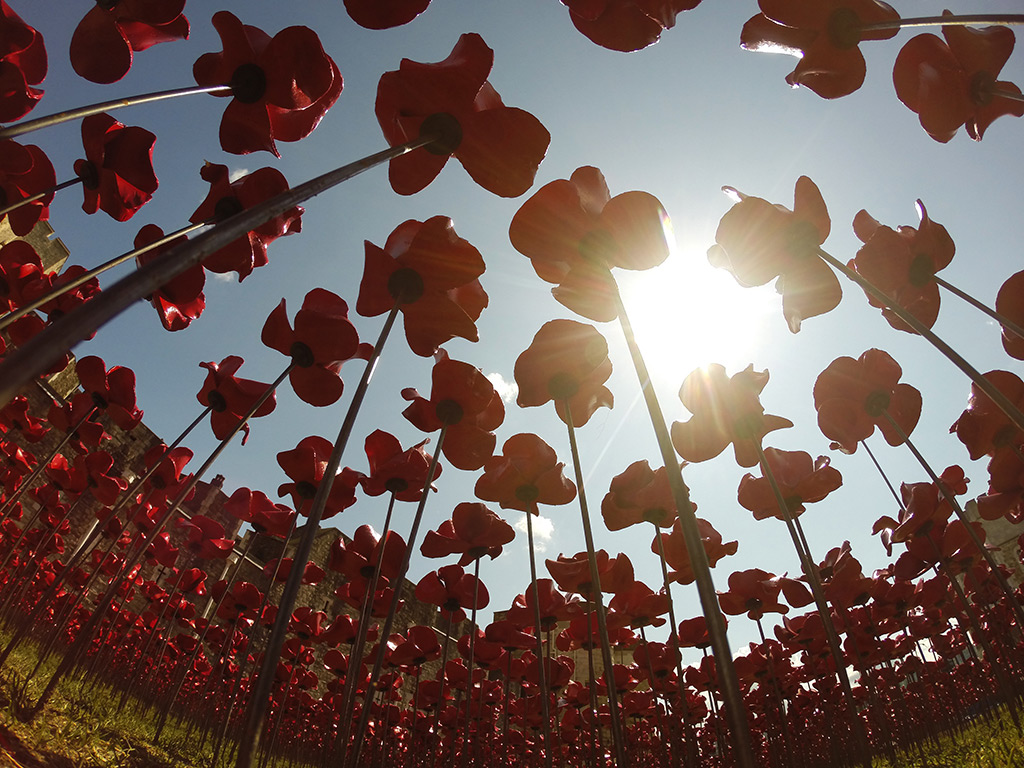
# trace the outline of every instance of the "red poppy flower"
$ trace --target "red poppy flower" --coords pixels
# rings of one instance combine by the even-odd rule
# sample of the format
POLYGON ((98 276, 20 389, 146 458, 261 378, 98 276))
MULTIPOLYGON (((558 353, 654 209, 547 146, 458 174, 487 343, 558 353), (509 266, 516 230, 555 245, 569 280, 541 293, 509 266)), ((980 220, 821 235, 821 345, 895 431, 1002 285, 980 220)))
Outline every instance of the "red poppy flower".
MULTIPOLYGON (((1024 103, 998 95, 999 91, 1020 96, 1021 90, 1011 82, 996 81, 1000 71, 1012 52, 1016 40, 1013 31, 1006 27, 994 26, 978 29, 956 26, 942 27, 944 40, 932 34, 917 35, 905 44, 897 57, 893 72, 893 80, 898 98, 910 109, 918 114, 922 127, 936 141, 947 143, 964 124, 969 136, 979 142, 990 124, 1001 115, 1024 116, 1024 103)), ((947 9, 942 15, 952 15, 947 9)))
MULTIPOLYGON (((5 330, 13 347, 22 347, 46 328, 47 324, 40 316, 34 313, 29 313, 13 323, 5 330)), ((63 371, 71 361, 70 352, 66 352, 53 360, 53 364, 47 369, 41 372, 40 376, 47 377, 63 371)), ((0 337, 0 355, 3 351, 3 339, 0 337)))
POLYGON ((150 493, 149 500, 156 505, 167 500, 168 496, 176 494, 178 485, 184 480, 183 473, 186 466, 193 456, 192 450, 183 446, 179 446, 167 452, 167 446, 159 441, 143 454, 143 462, 147 472, 159 461, 157 468, 146 483, 150 493))
POLYGON ((378 82, 376 116, 387 141, 392 147, 419 137, 424 121, 436 115, 446 115, 428 122, 427 134, 440 128, 442 147, 420 148, 390 161, 389 176, 392 187, 399 194, 410 195, 422 190, 439 174, 450 157, 455 156, 474 180, 490 192, 505 197, 518 197, 532 186, 538 165, 545 155, 550 139, 549 133, 533 115, 520 109, 505 106, 487 79, 493 64, 493 52, 478 34, 462 34, 447 60, 426 65, 403 58, 399 70, 385 73, 378 82))
POLYGON ((186 539, 184 547, 195 557, 202 559, 225 559, 232 552, 234 545, 234 540, 225 537, 225 530, 221 524, 203 515, 197 515, 188 520, 184 519, 178 520, 178 527, 184 530, 186 539))
POLYGON ((584 317, 601 322, 617 318, 616 286, 609 270, 614 267, 636 270, 645 270, 661 264, 669 255, 669 231, 668 216, 658 199, 646 192, 630 191, 611 197, 603 175, 598 168, 583 167, 576 170, 568 180, 557 180, 544 186, 523 204, 510 224, 509 235, 514 248, 529 258, 539 277, 557 285, 551 291, 556 300, 584 317))
POLYGON ((437 530, 427 532, 420 550, 425 557, 436 558, 456 554, 462 555, 457 565, 464 567, 485 555, 493 559, 500 555, 504 546, 514 539, 515 533, 511 526, 483 504, 464 502, 456 506, 451 519, 445 520, 437 530))
POLYGON ((489 595, 485 585, 472 574, 466 573, 460 565, 449 565, 427 574, 418 583, 415 590, 415 599, 440 607, 442 618, 456 622, 460 622, 466 619, 465 609, 483 609, 489 604, 489 595))
POLYGON ((85 453, 89 450, 85 446, 98 446, 102 440, 110 439, 110 435, 106 433, 102 425, 90 419, 80 421, 84 415, 93 410, 93 403, 78 399, 77 405, 74 398, 71 404, 59 404, 56 400, 52 403, 47 414, 47 420, 51 426, 66 433, 70 432, 73 426, 79 425, 77 431, 71 438, 69 445, 79 453, 85 453))
MULTIPOLYGON (((910 581, 919 577, 933 566, 948 568, 953 575, 963 572, 977 557, 978 552, 963 522, 959 520, 954 520, 950 523, 937 525, 907 541, 907 550, 898 559, 893 569, 894 578, 904 581, 910 581)), ((981 522, 976 521, 970 524, 980 541, 985 542, 986 532, 981 522)))
MULTIPOLYGON (((278 496, 291 495, 293 505, 299 514, 308 516, 320 482, 324 479, 324 475, 333 447, 329 440, 316 435, 303 438, 294 449, 277 453, 278 463, 293 482, 280 485, 278 489, 278 496)), ((334 479, 323 513, 323 519, 333 516, 355 503, 355 490, 360 474, 346 467, 334 479)))
POLYGON ((344 0, 345 7, 349 15, 356 23, 365 28, 378 30, 396 27, 408 23, 428 7, 430 0, 344 0))
POLYGON ((5 433, 11 430, 17 430, 25 441, 32 443, 39 442, 49 431, 49 426, 45 420, 35 418, 29 411, 29 400, 23 395, 18 395, 0 410, 0 431, 5 433))
MULTIPOLYGON (((971 459, 976 460, 985 455, 992 456, 1024 444, 1024 435, 995 404, 988 396, 972 384, 968 405, 957 420, 950 428, 967 448, 971 459)), ((1018 407, 1024 407, 1024 381, 1013 372, 995 370, 982 375, 986 380, 1018 407)))
MULTIPOLYGON (((364 447, 371 473, 359 480, 364 492, 371 496, 379 496, 386 492, 395 494, 396 499, 404 501, 419 501, 427 480, 431 456, 425 451, 426 440, 406 450, 402 449, 398 439, 382 430, 376 430, 366 438, 364 447)), ((438 463, 431 482, 439 477, 443 467, 438 463)))
POLYGON ((18 120, 30 111, 43 95, 43 91, 32 86, 41 83, 45 78, 47 70, 47 57, 42 36, 37 30, 27 24, 10 8, 5 0, 0 0, 0 122, 6 123, 18 120))
POLYGON ((293 527, 297 514, 286 506, 272 502, 265 493, 242 487, 236 490, 224 503, 224 511, 243 522, 248 522, 256 529, 257 533, 265 533, 280 538, 286 537, 293 527))
MULTIPOLYGON (((887 553, 891 556, 893 543, 904 543, 916 535, 926 533, 937 525, 942 528, 953 513, 953 507, 940 492, 935 484, 928 482, 919 483, 902 483, 900 489, 902 505, 897 521, 888 516, 883 516, 874 523, 872 534, 881 533, 881 539, 887 553)), ((946 469, 943 476, 948 476, 951 469, 959 470, 961 480, 964 472, 958 467, 946 469)))
POLYGON ((616 51, 629 52, 642 49, 658 41, 662 32, 674 26, 677 14, 697 7, 701 0, 561 0, 569 8, 571 21, 577 30, 597 45, 616 51))
POLYGON ((662 590, 656 593, 649 587, 640 581, 636 581, 631 585, 617 593, 609 603, 609 608, 627 622, 630 627, 634 629, 649 626, 659 627, 665 624, 665 619, 660 617, 664 614, 668 613, 671 600, 662 590))
POLYGON ((875 31, 862 31, 859 25, 897 21, 900 16, 892 7, 878 0, 827 0, 810 4, 796 0, 758 0, 762 12, 744 24, 740 45, 747 50, 789 53, 801 59, 786 81, 793 86, 806 86, 823 98, 832 99, 848 95, 861 87, 866 73, 866 64, 858 45, 861 41, 889 39, 897 34, 898 28, 875 31))
MULTIPOLYGON (((785 451, 770 447, 764 450, 766 461, 779 487, 791 517, 798 517, 805 509, 804 504, 820 501, 842 485, 842 477, 838 470, 830 466, 830 460, 823 455, 812 461, 810 454, 802 451, 785 451)), ((760 520, 772 517, 781 520, 785 520, 767 478, 746 474, 740 481, 738 495, 739 504, 753 513, 754 518, 760 520)))
POLYGON ((78 359, 76 366, 76 370, 79 381, 85 392, 77 394, 75 399, 81 401, 83 409, 89 403, 106 412, 113 422, 126 431, 132 431, 141 421, 144 412, 136 407, 135 374, 131 369, 123 366, 115 366, 107 370, 102 359, 94 355, 78 359))
MULTIPOLYGON (((1000 288, 996 296, 995 307, 997 313, 1024 328, 1024 270, 1008 278, 1000 288)), ((1024 360, 1024 338, 1003 325, 1001 338, 1003 346, 1006 352, 1012 357, 1019 360, 1024 360)))
POLYGON ((1006 450, 998 452, 988 464, 989 480, 988 492, 977 499, 978 510, 980 517, 986 520, 1006 519, 1016 526, 1024 520, 1024 461, 1016 451, 1006 450))
POLYGON ((539 514, 538 504, 559 505, 570 503, 576 496, 576 487, 563 473, 564 464, 557 461, 556 452, 535 434, 524 433, 512 436, 504 444, 501 456, 492 456, 484 466, 484 472, 476 482, 475 495, 485 501, 498 502, 503 509, 512 509, 539 514))
MULTIPOLYGON (((48 320, 52 322, 61 316, 72 312, 83 304, 99 295, 101 291, 97 277, 92 277, 85 282, 45 303, 40 307, 40 311, 48 315, 48 320)), ((79 280, 86 271, 85 267, 78 265, 73 265, 58 274, 50 273, 44 276, 50 282, 45 291, 58 290, 74 281, 79 280)), ((89 338, 95 335, 94 331, 89 338)))
MULTIPOLYGON (((222 440, 234 430, 241 418, 265 392, 270 385, 260 382, 239 378, 234 375, 245 361, 239 356, 228 356, 218 364, 212 362, 200 363, 200 367, 205 368, 209 371, 197 398, 202 405, 211 407, 211 426, 216 437, 222 440)), ((276 393, 272 393, 253 415, 253 418, 270 414, 276 406, 276 393)), ((248 438, 250 429, 248 421, 242 428, 243 434, 242 445, 248 438)))
POLYGON ((479 340, 475 323, 488 303, 488 298, 477 278, 484 272, 484 262, 478 250, 456 234, 451 219, 436 215, 424 222, 409 220, 398 226, 389 237, 383 250, 366 240, 365 247, 365 265, 356 307, 360 315, 370 317, 387 313, 398 302, 404 318, 405 333, 411 350, 421 356, 432 356, 440 345, 457 336, 474 342, 479 340))
MULTIPOLYGON (((285 583, 289 578, 295 562, 293 558, 285 558, 270 560, 263 568, 264 577, 272 578, 275 583, 285 583)), ((300 582, 303 585, 317 585, 325 578, 325 571, 313 562, 309 561, 305 564, 300 582)))
POLYGON ((569 423, 567 409, 571 412, 574 427, 583 427, 600 406, 612 407, 614 400, 612 393, 603 385, 613 372, 606 340, 594 327, 571 320, 559 319, 547 322, 536 334, 529 348, 520 355, 515 364, 514 374, 519 390, 516 403, 522 407, 538 406, 554 400, 556 412, 565 424, 569 423))
POLYGON ((73 466, 59 453, 47 467, 46 472, 52 482, 67 494, 78 495, 90 490, 95 499, 108 506, 114 504, 120 492, 127 488, 128 482, 119 477, 113 477, 108 474, 114 466, 114 458, 106 451, 95 451, 88 454, 81 454, 76 457, 73 466))
MULTIPOLYGON (((856 215, 853 225, 858 238, 865 243, 848 265, 929 328, 931 328, 937 318, 940 302, 939 287, 933 279, 934 274, 949 265, 955 253, 955 246, 945 227, 930 220, 922 202, 918 199, 917 206, 921 222, 919 229, 901 226, 896 230, 881 225, 863 209, 856 215)), ((916 333, 890 309, 867 293, 870 305, 881 308, 883 315, 892 327, 911 333, 916 333)))
POLYGON ((748 617, 758 621, 763 618, 765 612, 786 613, 790 608, 778 600, 781 589, 781 585, 778 578, 769 573, 759 569, 751 569, 746 571, 735 572, 729 576, 729 591, 717 594, 723 612, 730 615, 738 615, 746 612, 748 617))
POLYGON ((532 627, 535 622, 534 604, 539 602, 541 630, 546 632, 555 629, 558 622, 568 620, 580 612, 582 604, 574 598, 569 600, 555 588, 554 582, 550 579, 541 578, 529 587, 524 594, 517 595, 506 614, 506 618, 521 628, 532 627))
MULTIPOLYGON (((149 298, 151 304, 155 308, 164 328, 169 331, 183 330, 202 314, 206 305, 203 289, 205 285, 205 273, 201 264, 190 268, 156 290, 149 298)), ((134 247, 138 249, 164 238, 164 232, 160 227, 148 223, 137 234, 134 241, 134 247)), ((170 249, 188 240, 187 236, 183 235, 136 257, 137 264, 140 268, 170 249)))
POLYGON ((802 320, 831 311, 841 301, 842 291, 835 274, 817 255, 818 248, 829 235, 831 223, 824 201, 816 185, 808 177, 802 176, 796 181, 794 210, 731 190, 740 200, 721 219, 716 234, 716 244, 708 250, 708 260, 714 266, 728 270, 745 287, 764 285, 776 278, 781 278, 776 287, 783 296, 783 313, 792 332, 799 332, 802 320))
MULTIPOLYGON (((224 220, 289 189, 288 183, 278 169, 266 167, 230 182, 227 166, 207 162, 200 171, 201 177, 211 185, 208 195, 188 220, 193 223, 224 220)), ((261 225, 218 251, 204 260, 203 266, 210 271, 220 273, 237 272, 240 282, 256 268, 267 264, 267 246, 279 237, 300 232, 303 209, 297 206, 261 225)))
POLYGON ((814 406, 818 413, 818 425, 824 435, 834 441, 833 447, 851 454, 855 452, 859 441, 869 438, 877 426, 888 443, 894 447, 903 443, 898 431, 890 423, 886 413, 908 437, 920 418, 922 398, 919 391, 906 383, 898 383, 903 371, 896 361, 882 350, 872 349, 862 354, 857 360, 845 356, 837 358, 818 376, 813 389, 814 406))
POLYGON ((245 25, 230 12, 220 11, 213 16, 213 24, 221 37, 223 52, 201 55, 194 64, 193 75, 200 86, 226 85, 231 87, 232 99, 225 111, 220 124, 220 140, 223 150, 237 155, 264 150, 280 156, 274 140, 290 142, 298 141, 310 134, 339 96, 343 87, 343 79, 333 59, 325 53, 315 32, 305 26, 294 26, 281 30, 272 38, 258 28, 245 25))
POLYGON ((0 247, 0 315, 16 310, 23 305, 30 302, 48 290, 48 281, 44 275, 42 264, 36 250, 25 240, 14 240, 0 247))
POLYGON ((755 372, 752 365, 728 378, 724 366, 713 364, 688 374, 682 385, 679 395, 683 404, 694 416, 686 422, 674 422, 671 432, 673 443, 678 453, 687 461, 700 462, 716 457, 732 442, 737 463, 745 468, 758 464, 757 446, 768 432, 793 426, 792 422, 782 417, 765 414, 758 397, 768 381, 768 371, 755 372))
POLYGON ((439 658, 441 654, 441 648, 432 627, 416 625, 409 629, 405 640, 398 636, 399 642, 389 655, 390 663, 397 666, 413 668, 422 666, 426 662, 439 658))
POLYGON ((117 221, 126 221, 151 199, 158 186, 152 163, 152 151, 157 136, 141 127, 127 127, 104 112, 84 118, 81 128, 86 158, 74 161, 74 173, 83 180, 84 197, 83 210, 89 215, 101 209, 117 221))
POLYGON ((351 539, 340 537, 333 542, 328 561, 328 568, 345 576, 349 583, 358 587, 353 591, 365 593, 378 563, 381 567, 377 586, 378 590, 390 586, 391 581, 398 576, 406 551, 406 544, 403 538, 391 530, 383 540, 370 525, 363 525, 356 530, 351 539))
POLYGON ((446 435, 441 449, 446 458, 457 468, 465 470, 479 470, 493 453, 495 442, 493 430, 498 428, 504 420, 504 404, 491 383, 480 370, 466 363, 451 360, 442 349, 436 356, 436 362, 432 371, 432 384, 430 400, 423 398, 413 387, 402 390, 402 397, 411 403, 402 413, 419 430, 430 432, 446 427, 446 435))
POLYGON ((291 357, 295 364, 289 375, 294 390, 301 399, 314 406, 326 406, 335 402, 342 396, 343 384, 340 374, 341 363, 356 356, 360 347, 357 331, 348 319, 348 304, 334 293, 321 288, 315 288, 306 295, 302 307, 296 314, 294 331, 288 323, 285 299, 273 310, 264 325, 261 338, 264 344, 291 357))
MULTIPOLYGON (((545 560, 548 571, 562 591, 588 596, 592 592, 593 586, 589 566, 588 552, 583 551, 569 558, 560 554, 556 560, 545 560)), ((595 551, 595 557, 600 583, 600 591, 607 593, 617 593, 631 586, 635 581, 632 563, 626 555, 621 553, 612 559, 604 549, 595 551)))
POLYGON ((106 84, 116 82, 126 75, 132 64, 134 51, 141 51, 159 43, 188 38, 189 23, 182 13, 186 0, 117 0, 110 2, 105 1, 95 5, 78 24, 71 41, 70 56, 73 68, 81 77, 96 83, 106 84))
MULTIPOLYGON (((21 145, 9 139, 1 139, 0 144, 0 208, 7 207, 56 186, 55 171, 47 156, 37 145, 21 145)), ((6 218, 14 234, 18 236, 26 236, 40 220, 45 221, 49 220, 49 206, 55 196, 52 191, 37 201, 23 205, 0 218, 6 218)))
MULTIPOLYGON (((670 580, 683 584, 691 584, 695 579, 692 566, 679 520, 677 518, 670 533, 657 533, 661 538, 661 545, 664 550, 666 563, 674 570, 670 574, 670 580)), ((736 554, 738 548, 738 541, 725 543, 721 534, 707 521, 701 518, 696 518, 702 545, 706 554, 709 567, 714 567, 723 557, 736 554)), ((659 555, 658 543, 656 538, 652 543, 651 551, 659 555)))
POLYGON ((676 504, 670 488, 664 466, 652 471, 647 459, 631 463, 623 472, 612 479, 609 492, 603 499, 601 510, 607 528, 613 532, 643 522, 650 522, 659 527, 667 528, 672 526, 677 517, 676 504))

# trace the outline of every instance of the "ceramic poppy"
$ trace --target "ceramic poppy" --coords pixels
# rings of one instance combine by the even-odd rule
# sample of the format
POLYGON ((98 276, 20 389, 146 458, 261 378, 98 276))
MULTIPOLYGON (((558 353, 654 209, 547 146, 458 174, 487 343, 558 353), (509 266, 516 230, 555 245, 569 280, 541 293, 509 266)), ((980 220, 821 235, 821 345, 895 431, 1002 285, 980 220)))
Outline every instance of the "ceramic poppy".
POLYGON ((74 161, 74 171, 81 180, 85 197, 82 209, 89 215, 101 209, 117 221, 126 221, 151 199, 158 186, 158 180, 153 170, 152 151, 157 137, 148 130, 136 126, 127 127, 104 112, 84 118, 81 128, 86 158, 74 161))
POLYGON ((260 29, 244 24, 230 12, 220 11, 213 16, 213 24, 222 40, 223 52, 200 55, 193 67, 194 78, 200 86, 230 85, 231 94, 216 93, 217 96, 232 96, 220 123, 220 141, 223 150, 236 155, 265 150, 279 156, 275 141, 299 141, 311 133, 340 95, 343 87, 343 79, 333 59, 325 53, 315 32, 305 26, 294 26, 283 29, 272 38, 260 29))
POLYGON ((395 146, 419 137, 421 132, 436 133, 441 139, 434 145, 418 149, 390 161, 389 176, 393 189, 400 194, 411 195, 423 189, 439 174, 450 157, 456 157, 476 182, 492 193, 505 197, 517 197, 529 189, 550 141, 550 134, 532 114, 520 109, 506 106, 487 80, 493 64, 493 52, 478 34, 470 33, 461 36, 449 57, 439 63, 425 64, 403 59, 398 70, 384 73, 379 82, 376 103, 376 115, 388 145, 395 146), (424 132, 423 122, 433 117, 424 132))
POLYGON ((0 0, 0 122, 5 123, 16 121, 29 112, 42 97, 44 91, 33 87, 45 79, 47 71, 47 57, 42 36, 38 31, 24 22, 9 6, 5 0, 0 0))
MULTIPOLYGON (((52 188, 56 185, 55 171, 47 156, 37 145, 21 145, 9 139, 0 139, 0 207, 7 207, 52 188)), ((55 194, 50 192, 40 199, 23 205, 0 218, 6 218, 14 234, 20 237, 27 235, 39 221, 47 221, 49 217, 49 206, 55 194)))
MULTIPOLYGON (((206 305, 203 289, 205 285, 205 272, 200 264, 180 274, 154 291, 148 299, 156 311, 164 328, 169 331, 183 330, 202 314, 206 305)), ((140 268, 170 249, 187 241, 188 237, 183 235, 137 256, 136 261, 140 268)), ((152 224, 147 224, 137 234, 134 241, 134 247, 138 249, 162 239, 165 235, 161 228, 152 224)))

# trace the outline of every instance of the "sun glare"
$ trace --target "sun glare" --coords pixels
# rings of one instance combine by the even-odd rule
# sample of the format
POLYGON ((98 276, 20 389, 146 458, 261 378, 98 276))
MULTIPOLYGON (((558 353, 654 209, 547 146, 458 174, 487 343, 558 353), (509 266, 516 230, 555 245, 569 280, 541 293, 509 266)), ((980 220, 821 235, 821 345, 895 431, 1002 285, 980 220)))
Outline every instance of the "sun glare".
POLYGON ((710 266, 702 247, 688 244, 676 249, 665 263, 655 269, 631 275, 627 285, 623 285, 624 300, 638 340, 654 379, 677 387, 687 373, 699 367, 718 362, 731 371, 745 367, 750 361, 766 316, 778 311, 778 297, 769 291, 742 289, 728 273, 710 266))

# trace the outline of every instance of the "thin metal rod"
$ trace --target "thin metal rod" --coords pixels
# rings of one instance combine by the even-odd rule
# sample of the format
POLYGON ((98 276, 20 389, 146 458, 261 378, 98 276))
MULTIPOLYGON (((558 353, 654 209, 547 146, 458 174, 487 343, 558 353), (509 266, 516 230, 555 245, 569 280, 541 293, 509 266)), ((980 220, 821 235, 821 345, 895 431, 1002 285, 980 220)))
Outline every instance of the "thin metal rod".
POLYGON ((77 343, 88 338, 103 325, 139 300, 151 294, 172 279, 243 235, 299 204, 371 168, 435 141, 436 137, 427 135, 379 152, 326 173, 233 216, 190 241, 170 249, 140 269, 116 283, 100 295, 52 324, 0 363, 0 407, 6 405, 18 391, 46 370, 77 343))
POLYGON ((73 109, 23 122, 0 129, 0 139, 9 139, 51 126, 121 108, 195 94, 212 93, 230 94, 232 90, 230 86, 216 85, 214 86, 194 86, 185 88, 156 92, 98 103, 73 109))
POLYGON ((859 285, 863 290, 883 303, 916 332, 927 340, 970 379, 975 386, 991 399, 996 406, 1004 413, 1017 428, 1024 430, 1024 413, 990 382, 953 349, 903 307, 879 289, 875 285, 822 249, 818 249, 817 253, 825 262, 859 285))
POLYGON ((39 309, 44 305, 81 286, 100 274, 131 259, 142 255, 168 243, 178 237, 189 234, 214 222, 210 220, 189 225, 162 237, 151 243, 118 256, 70 280, 33 301, 19 308, 0 317, 0 330, 3 330, 32 311, 39 309))
POLYGON ((611 727, 618 768, 627 768, 629 764, 626 753, 615 685, 614 671, 599 572, 597 568, 595 549, 588 507, 586 499, 583 473, 572 416, 570 402, 566 398, 563 405, 577 485, 578 498, 581 514, 588 559, 589 573, 591 580, 589 594, 583 595, 594 604, 600 638, 607 700, 611 719, 611 727))
POLYGON ((884 481, 900 510, 904 513, 905 509, 901 497, 896 491, 892 483, 864 439, 860 443, 864 449, 884 481))
MULTIPOLYGON (((367 692, 372 691, 380 676, 387 651, 388 640, 393 626, 401 589, 405 579, 417 539, 418 532, 431 488, 431 479, 435 476, 449 423, 444 421, 440 430, 434 454, 429 466, 423 494, 417 506, 402 562, 393 582, 396 586, 389 610, 379 634, 378 650, 367 686, 367 692)), ((349 762, 344 755, 339 765, 349 765, 353 768, 357 768, 372 710, 368 699, 362 708, 358 727, 356 731, 349 762)), ((236 768, 249 768, 240 764, 236 768)))
POLYGON ((994 88, 994 87, 986 91, 991 96, 1018 102, 1024 102, 1024 95, 1000 88, 994 88))
MULTIPOLYGON (((526 515, 531 583, 534 599, 534 618, 537 643, 537 652, 539 683, 542 708, 545 757, 545 764, 548 768, 552 768, 553 761, 550 720, 550 706, 547 681, 547 674, 545 665, 546 659, 544 655, 539 601, 539 591, 537 583, 537 573, 532 518, 534 509, 539 511, 538 503, 534 501, 527 506, 526 515)), ((479 569, 479 557, 476 562, 479 569)))
POLYGON ((0 218, 15 210, 27 205, 45 198, 59 191, 81 182, 84 180, 80 177, 76 177, 69 180, 65 181, 33 195, 17 201, 0 210, 0 218))
MULTIPOLYGON (((1022 339, 1024 339, 1024 328, 1017 324, 960 289, 941 278, 936 275, 933 278, 936 284, 950 292, 985 314, 1022 339)), ((1024 102, 1024 96, 1020 98, 1024 102)))
POLYGON ((340 466, 342 455, 346 447, 375 369, 400 308, 397 300, 386 320, 364 370, 346 414, 311 505, 306 524, 293 556, 293 566, 278 603, 278 613, 270 635, 258 677, 251 694, 236 763, 238 768, 251 768, 255 749, 262 737, 269 695, 274 682, 278 661, 286 636, 291 614, 327 501, 340 466))
POLYGON ((858 25, 856 29, 861 32, 870 31, 885 31, 897 29, 930 26, 947 26, 996 25, 1007 26, 1024 24, 1024 14, 969 14, 965 15, 914 17, 858 25))
POLYGON ((719 605, 715 588, 687 487, 684 481, 663 413, 644 359, 638 345, 617 285, 614 293, 620 322, 646 403, 672 493, 707 627, 718 673, 718 681, 726 711, 737 768, 752 768, 756 765, 746 711, 728 640, 725 622, 719 605))

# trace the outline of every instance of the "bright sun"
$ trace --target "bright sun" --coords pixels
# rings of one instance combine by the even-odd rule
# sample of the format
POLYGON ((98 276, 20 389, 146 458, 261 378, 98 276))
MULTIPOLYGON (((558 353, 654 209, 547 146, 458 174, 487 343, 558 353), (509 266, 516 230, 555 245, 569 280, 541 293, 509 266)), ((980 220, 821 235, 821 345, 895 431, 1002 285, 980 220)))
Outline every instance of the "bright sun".
POLYGON ((686 244, 677 247, 661 267, 641 273, 619 273, 624 300, 638 340, 654 379, 668 385, 678 386, 686 375, 696 368, 719 362, 731 372, 741 369, 751 362, 766 316, 778 313, 779 298, 771 291, 742 289, 729 273, 709 266, 703 248, 695 244, 686 244))

